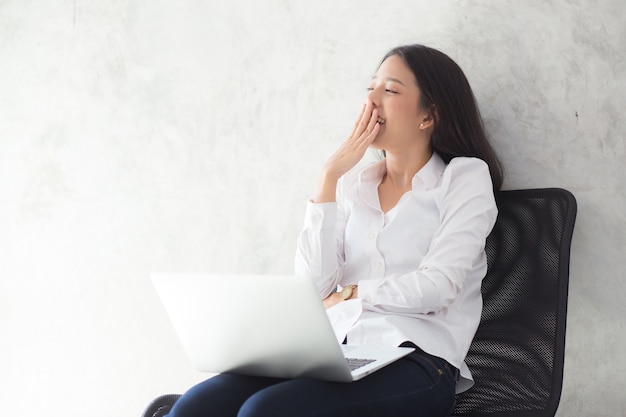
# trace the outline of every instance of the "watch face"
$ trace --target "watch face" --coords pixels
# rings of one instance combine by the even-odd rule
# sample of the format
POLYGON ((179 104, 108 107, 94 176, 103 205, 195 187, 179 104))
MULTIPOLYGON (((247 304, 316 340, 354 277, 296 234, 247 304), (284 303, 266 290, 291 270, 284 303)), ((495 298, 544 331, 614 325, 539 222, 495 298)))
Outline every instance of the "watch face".
POLYGON ((340 298, 344 300, 346 300, 350 298, 352 294, 353 290, 352 286, 348 286, 344 288, 343 288, 340 294, 340 298))

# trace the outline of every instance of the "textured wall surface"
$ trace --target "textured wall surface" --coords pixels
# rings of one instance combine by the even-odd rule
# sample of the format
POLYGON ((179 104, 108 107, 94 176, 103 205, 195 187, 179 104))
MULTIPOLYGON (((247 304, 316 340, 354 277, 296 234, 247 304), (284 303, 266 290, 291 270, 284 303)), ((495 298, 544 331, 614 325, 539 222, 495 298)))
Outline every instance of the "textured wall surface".
POLYGON ((561 186, 574 192, 580 206, 573 245, 565 381, 559 416, 617 416, 626 408, 625 306, 626 286, 626 188, 625 183, 626 33, 624 0, 430 1, 317 0, 155 1, 5 0, 0 2, 0 399, 5 415, 136 416, 153 397, 168 392, 180 392, 204 377, 190 368, 148 278, 151 271, 291 272, 295 240, 317 168, 350 131, 370 77, 383 53, 397 44, 420 42, 439 48, 454 58, 464 69, 473 86, 490 133, 508 172, 504 188, 561 186))

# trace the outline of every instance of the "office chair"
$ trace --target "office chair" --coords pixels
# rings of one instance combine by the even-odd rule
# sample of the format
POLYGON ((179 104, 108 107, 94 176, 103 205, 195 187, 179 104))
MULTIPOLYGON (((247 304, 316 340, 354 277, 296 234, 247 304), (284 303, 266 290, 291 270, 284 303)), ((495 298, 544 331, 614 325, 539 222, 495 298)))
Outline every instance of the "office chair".
MULTIPOLYGON (((554 417, 558 406, 562 388, 565 341, 570 249, 577 209, 576 200, 569 191, 556 188, 502 191, 495 194, 499 212, 496 223, 486 242, 488 271, 482 285, 484 303, 480 324, 466 359, 475 380, 474 388, 458 395, 453 416, 476 417, 554 417)), ((144 412, 142 417, 163 417, 181 395, 171 394, 161 396, 151 402, 144 412)))

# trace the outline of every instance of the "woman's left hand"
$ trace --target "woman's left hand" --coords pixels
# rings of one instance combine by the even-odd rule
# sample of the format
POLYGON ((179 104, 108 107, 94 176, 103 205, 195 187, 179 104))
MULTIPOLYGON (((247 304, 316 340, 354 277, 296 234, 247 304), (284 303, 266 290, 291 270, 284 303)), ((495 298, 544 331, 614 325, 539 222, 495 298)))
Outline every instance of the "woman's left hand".
MULTIPOLYGON (((343 301, 344 301, 340 296, 340 292, 333 292, 327 297, 323 300, 323 304, 325 309, 327 309, 343 301)), ((358 298, 358 287, 356 287, 353 291, 351 297, 348 299, 354 299, 358 298)))
POLYGON ((323 300, 323 304, 325 309, 327 309, 343 301, 340 297, 340 296, 338 292, 333 292, 327 297, 323 300))

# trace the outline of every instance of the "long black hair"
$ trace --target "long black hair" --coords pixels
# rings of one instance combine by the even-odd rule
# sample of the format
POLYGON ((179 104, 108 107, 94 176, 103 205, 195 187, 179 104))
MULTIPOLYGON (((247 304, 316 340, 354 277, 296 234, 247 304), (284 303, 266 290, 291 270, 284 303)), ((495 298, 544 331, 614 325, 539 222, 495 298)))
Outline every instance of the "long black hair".
POLYGON ((459 66, 445 54, 437 50, 423 45, 415 44, 396 47, 389 51, 380 63, 392 56, 400 56, 414 74, 421 93, 421 106, 432 111, 435 122, 431 140, 432 149, 448 164, 452 158, 462 156, 479 158, 488 164, 494 190, 500 190, 503 179, 503 171, 502 166, 488 139, 474 95, 467 79, 459 66))

